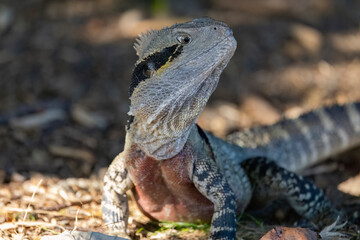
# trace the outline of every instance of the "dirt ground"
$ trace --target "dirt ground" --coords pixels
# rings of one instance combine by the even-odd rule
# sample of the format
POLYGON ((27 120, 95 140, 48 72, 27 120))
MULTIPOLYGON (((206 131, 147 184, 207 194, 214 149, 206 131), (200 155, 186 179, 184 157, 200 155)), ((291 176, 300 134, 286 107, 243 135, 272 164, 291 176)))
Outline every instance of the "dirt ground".
MULTIPOLYGON (((156 29, 200 16, 208 16, 224 21, 230 25, 238 42, 237 51, 222 76, 218 87, 205 110, 199 119, 199 125, 221 137, 234 130, 273 123, 284 117, 295 117, 304 112, 323 105, 360 100, 360 5, 359 1, 327 0, 243 0, 183 1, 167 0, 140 1, 106 0, 33 0, 23 1, 2 0, 0 4, 0 239, 39 239, 43 236, 57 234, 64 230, 103 231, 100 207, 103 174, 110 162, 123 148, 128 106, 128 87, 136 56, 132 46, 136 35, 151 28, 156 29)), ((351 214, 360 208, 360 148, 355 148, 306 170, 303 174, 313 179, 337 207, 351 214)), ((208 232, 208 224, 152 223, 133 208, 130 220, 130 236, 139 239, 205 239, 208 232)), ((288 209, 278 208, 273 213, 264 218, 253 212, 239 219, 238 239, 258 239, 276 224, 292 226, 297 216, 288 209)), ((349 224, 344 231, 352 239, 360 239, 360 224, 349 224)))

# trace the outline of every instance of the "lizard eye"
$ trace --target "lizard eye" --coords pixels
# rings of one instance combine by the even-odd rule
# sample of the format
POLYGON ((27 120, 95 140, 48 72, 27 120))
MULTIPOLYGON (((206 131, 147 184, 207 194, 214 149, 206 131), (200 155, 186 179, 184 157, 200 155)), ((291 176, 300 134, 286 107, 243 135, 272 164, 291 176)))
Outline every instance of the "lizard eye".
POLYGON ((186 44, 190 43, 191 39, 190 35, 186 34, 181 34, 183 35, 179 35, 177 38, 178 42, 180 42, 182 44, 186 44))
POLYGON ((153 63, 151 62, 147 63, 144 66, 143 70, 143 74, 148 78, 152 77, 154 75, 155 71, 155 67, 153 63))

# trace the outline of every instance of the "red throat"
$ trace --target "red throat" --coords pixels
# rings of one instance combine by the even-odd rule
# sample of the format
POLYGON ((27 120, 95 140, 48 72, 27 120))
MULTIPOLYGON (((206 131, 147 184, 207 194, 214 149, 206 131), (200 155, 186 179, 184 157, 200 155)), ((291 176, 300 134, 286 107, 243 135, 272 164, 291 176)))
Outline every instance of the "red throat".
POLYGON ((196 189, 190 178, 189 174, 194 154, 191 148, 185 146, 181 152, 172 158, 159 161, 145 155, 135 144, 131 149, 129 158, 128 167, 129 172, 135 185, 133 192, 138 205, 144 214, 157 220, 194 222, 199 221, 206 222, 210 222, 213 212, 213 204, 196 189))

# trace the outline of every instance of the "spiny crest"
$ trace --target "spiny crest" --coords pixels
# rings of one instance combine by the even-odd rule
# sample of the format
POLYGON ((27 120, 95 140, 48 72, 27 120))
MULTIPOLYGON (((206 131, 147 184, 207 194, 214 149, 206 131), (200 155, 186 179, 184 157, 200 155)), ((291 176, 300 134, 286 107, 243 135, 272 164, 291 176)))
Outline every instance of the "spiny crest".
POLYGON ((158 30, 156 30, 150 29, 152 30, 147 30, 147 32, 146 33, 142 33, 138 35, 138 39, 137 37, 135 44, 134 42, 134 49, 136 50, 136 54, 140 57, 140 56, 145 52, 143 51, 147 49, 143 48, 149 44, 151 39, 152 39, 151 35, 153 34, 157 34, 158 32, 158 30))
POLYGON ((158 46, 159 48, 158 43, 161 42, 162 37, 166 35, 170 28, 166 27, 160 30, 152 30, 154 29, 149 30, 145 33, 139 34, 139 36, 136 40, 135 44, 134 45, 134 49, 136 50, 136 54, 138 55, 140 59, 142 59, 151 54, 157 51, 159 51, 158 46))

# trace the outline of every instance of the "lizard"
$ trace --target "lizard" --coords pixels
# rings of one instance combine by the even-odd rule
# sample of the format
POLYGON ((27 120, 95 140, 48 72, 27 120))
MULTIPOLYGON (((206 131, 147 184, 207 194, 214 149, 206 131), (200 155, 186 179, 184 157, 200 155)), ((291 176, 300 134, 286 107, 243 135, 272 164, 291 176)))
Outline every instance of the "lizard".
POLYGON ((236 239, 236 216, 244 211, 252 199, 268 199, 283 196, 297 213, 310 221, 320 225, 334 222, 342 213, 336 209, 320 189, 309 180, 297 174, 301 170, 330 156, 360 143, 360 102, 353 102, 343 105, 333 105, 308 112, 295 119, 285 119, 273 125, 257 127, 231 134, 227 139, 221 139, 200 128, 196 123, 210 96, 217 86, 220 75, 234 54, 237 43, 231 30, 225 23, 208 18, 198 18, 191 21, 177 24, 158 30, 152 30, 139 36, 134 47, 139 58, 134 67, 129 90, 130 99, 129 120, 127 125, 124 150, 113 161, 105 174, 102 201, 102 211, 104 223, 113 234, 126 235, 127 221, 129 216, 127 191, 131 190, 138 206, 143 213, 153 219, 160 220, 193 222, 198 220, 211 222, 209 239, 236 239))

